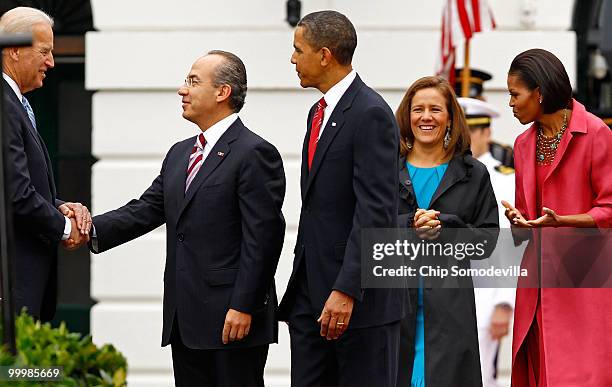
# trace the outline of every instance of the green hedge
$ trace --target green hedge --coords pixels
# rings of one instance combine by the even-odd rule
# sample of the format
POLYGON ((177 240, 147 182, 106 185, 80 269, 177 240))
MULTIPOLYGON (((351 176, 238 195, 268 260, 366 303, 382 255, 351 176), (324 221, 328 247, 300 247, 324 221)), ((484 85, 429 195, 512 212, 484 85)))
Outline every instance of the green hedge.
POLYGON ((126 376, 127 362, 123 355, 111 345, 107 344, 99 348, 92 342, 90 335, 83 337, 78 333, 72 333, 67 330, 63 322, 58 328, 52 328, 49 323, 42 324, 23 312, 16 319, 15 325, 16 331, 16 345, 18 353, 16 357, 11 356, 4 348, 0 348, 0 366, 31 367, 45 367, 58 366, 63 367, 63 373, 64 377, 61 382, 0 382, 1 385, 20 386, 37 386, 70 387, 92 386, 101 387, 117 387, 126 386, 126 376))

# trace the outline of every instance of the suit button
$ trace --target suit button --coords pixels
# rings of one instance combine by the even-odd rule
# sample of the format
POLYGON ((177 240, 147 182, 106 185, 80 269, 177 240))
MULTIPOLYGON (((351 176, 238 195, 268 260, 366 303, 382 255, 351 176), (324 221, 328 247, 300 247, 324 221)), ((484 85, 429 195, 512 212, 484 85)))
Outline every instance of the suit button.
POLYGON ((307 205, 305 208, 305 211, 308 215, 310 212, 310 206, 307 205))
POLYGON ((184 240, 184 234, 180 233, 177 236, 178 240, 181 242, 185 241, 184 240))

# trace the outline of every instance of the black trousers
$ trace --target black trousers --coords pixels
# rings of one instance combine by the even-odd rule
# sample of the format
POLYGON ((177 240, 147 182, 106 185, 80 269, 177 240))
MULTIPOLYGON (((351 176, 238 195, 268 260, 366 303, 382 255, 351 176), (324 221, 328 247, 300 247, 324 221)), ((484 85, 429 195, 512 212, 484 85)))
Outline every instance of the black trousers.
POLYGON ((308 386, 327 387, 337 386, 348 387, 395 387, 397 375, 400 331, 400 321, 380 326, 357 329, 349 329, 338 339, 329 341, 320 336, 320 326, 316 321, 321 311, 313 311, 309 300, 307 284, 304 267, 297 272, 293 307, 289 315, 289 327, 291 347, 291 386, 296 387, 308 386))
POLYGON ((177 319, 174 319, 171 337, 171 344, 175 387, 264 387, 263 374, 268 352, 268 345, 245 348, 219 349, 192 349, 185 346, 181 338, 177 319))

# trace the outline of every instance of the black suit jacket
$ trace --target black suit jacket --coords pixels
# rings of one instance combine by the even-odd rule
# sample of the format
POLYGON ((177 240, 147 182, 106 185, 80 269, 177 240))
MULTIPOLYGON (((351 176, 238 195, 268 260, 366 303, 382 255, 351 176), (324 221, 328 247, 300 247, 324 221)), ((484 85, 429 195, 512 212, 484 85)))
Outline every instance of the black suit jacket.
POLYGON ((317 318, 332 290, 339 290, 353 297, 355 301, 349 329, 380 325, 401 319, 405 313, 407 299, 405 289, 363 289, 361 285, 361 230, 365 228, 397 228, 398 192, 398 179, 397 175, 399 131, 393 113, 384 100, 357 76, 334 109, 319 140, 310 172, 307 165, 308 142, 315 105, 310 109, 302 154, 301 188, 302 203, 293 270, 286 294, 281 305, 281 318, 287 319, 292 307, 296 273, 304 260, 313 313, 317 318))
POLYGON ((194 144, 195 137, 176 143, 167 153, 159 175, 141 197, 116 210, 94 217, 98 252, 102 252, 138 237, 165 223, 167 235, 166 264, 164 275, 163 327, 162 345, 168 345, 175 314, 179 324, 183 343, 190 348, 203 349, 246 347, 276 342, 278 329, 275 317, 277 302, 273 279, 283 244, 285 225, 281 210, 285 191, 285 178, 281 158, 276 148, 249 130, 237 119, 221 137, 210 152, 185 194, 185 183, 189 155, 194 144), (251 332, 244 340, 224 345, 221 340, 225 316, 229 308, 252 314, 251 332))
POLYGON ((62 202, 57 200, 51 164, 45 144, 38 132, 34 129, 22 104, 7 82, 3 78, 5 109, 8 137, 8 161, 6 166, 8 170, 7 184, 9 185, 13 217, 16 255, 14 261, 15 281, 13 286, 16 311, 20 311, 22 307, 26 307, 30 314, 43 320, 51 320, 55 313, 57 296, 57 248, 65 227, 65 217, 56 209, 62 202))

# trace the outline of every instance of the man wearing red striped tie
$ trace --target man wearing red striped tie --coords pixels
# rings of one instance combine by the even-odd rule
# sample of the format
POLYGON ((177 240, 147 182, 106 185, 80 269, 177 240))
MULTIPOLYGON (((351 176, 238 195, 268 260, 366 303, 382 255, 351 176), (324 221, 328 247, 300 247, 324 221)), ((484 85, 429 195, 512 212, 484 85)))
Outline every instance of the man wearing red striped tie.
POLYGON ((138 237, 165 223, 167 234, 167 254, 164 278, 164 298, 162 346, 171 345, 176 386, 264 386, 263 375, 269 344, 277 341, 276 296, 273 280, 284 239, 285 223, 281 210, 285 191, 285 178, 281 157, 275 147, 246 128, 237 115, 244 103, 247 87, 245 66, 238 57, 226 51, 211 51, 194 63, 183 85, 178 92, 182 99, 183 117, 197 125, 201 131, 199 135, 177 143, 168 151, 159 175, 141 197, 116 210, 93 218, 95 233, 90 246, 95 253, 102 252, 138 237))
POLYGON ((346 16, 334 11, 322 11, 308 14, 299 22, 294 34, 294 52, 291 58, 302 86, 315 88, 324 94, 310 109, 302 154, 301 185, 302 203, 292 276, 280 307, 282 320, 288 321, 291 340, 291 386, 395 386, 398 360, 399 322, 408 306, 405 289, 363 289, 361 282, 361 231, 365 228, 397 228, 398 200, 398 130, 393 113, 382 97, 366 85, 352 68, 351 61, 357 42, 356 30, 346 16))

